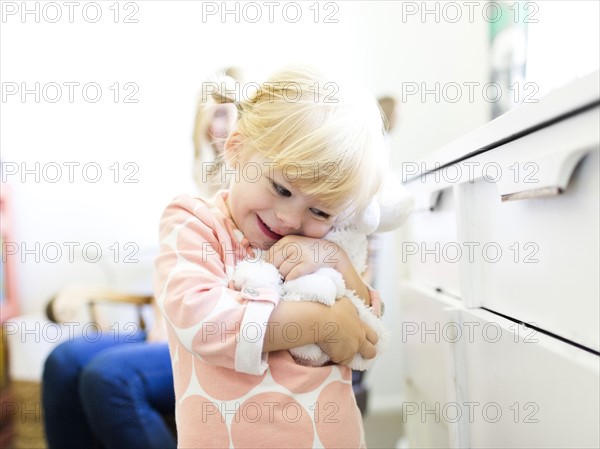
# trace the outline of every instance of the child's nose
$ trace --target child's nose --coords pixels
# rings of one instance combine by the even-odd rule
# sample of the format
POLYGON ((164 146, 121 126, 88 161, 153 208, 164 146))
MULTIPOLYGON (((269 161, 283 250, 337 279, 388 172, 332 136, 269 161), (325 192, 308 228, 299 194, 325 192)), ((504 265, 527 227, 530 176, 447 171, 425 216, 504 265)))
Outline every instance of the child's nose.
POLYGON ((301 215, 298 211, 288 208, 280 208, 276 213, 277 218, 281 224, 281 226, 286 228, 286 230, 296 230, 300 229, 302 221, 301 215))

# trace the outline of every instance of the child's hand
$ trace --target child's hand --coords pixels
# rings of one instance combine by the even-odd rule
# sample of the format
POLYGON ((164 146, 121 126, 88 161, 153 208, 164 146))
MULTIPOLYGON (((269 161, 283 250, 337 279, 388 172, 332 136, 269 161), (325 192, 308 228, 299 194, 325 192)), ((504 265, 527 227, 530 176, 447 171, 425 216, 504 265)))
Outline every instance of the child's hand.
POLYGON ((347 257, 345 253, 337 244, 320 239, 294 235, 289 235, 282 238, 268 250, 266 260, 275 266, 279 271, 286 281, 292 280, 307 274, 313 273, 323 267, 327 267, 336 268, 340 261, 346 261, 347 257))
POLYGON ((359 353, 366 359, 372 359, 377 355, 377 351, 374 346, 378 341, 377 333, 370 327, 365 324, 359 317, 356 308, 349 299, 342 297, 336 301, 334 305, 329 308, 331 312, 328 316, 328 320, 323 323, 323 330, 317 343, 326 354, 330 357, 333 362, 345 365, 351 362, 355 354, 359 353))

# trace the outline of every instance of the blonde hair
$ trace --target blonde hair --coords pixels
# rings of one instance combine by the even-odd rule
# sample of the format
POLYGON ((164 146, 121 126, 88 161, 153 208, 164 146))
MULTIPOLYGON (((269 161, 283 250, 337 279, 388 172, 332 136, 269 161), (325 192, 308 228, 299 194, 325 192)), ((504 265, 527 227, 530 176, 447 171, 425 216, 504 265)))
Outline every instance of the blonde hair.
POLYGON ((327 206, 339 208, 345 211, 345 216, 364 211, 380 187, 383 169, 384 140, 381 114, 375 99, 354 87, 336 82, 308 66, 292 66, 279 71, 257 88, 253 95, 238 102, 239 115, 237 129, 244 143, 231 162, 242 162, 250 151, 255 151, 275 164, 277 168, 292 171, 295 185, 306 195, 317 198, 327 206))

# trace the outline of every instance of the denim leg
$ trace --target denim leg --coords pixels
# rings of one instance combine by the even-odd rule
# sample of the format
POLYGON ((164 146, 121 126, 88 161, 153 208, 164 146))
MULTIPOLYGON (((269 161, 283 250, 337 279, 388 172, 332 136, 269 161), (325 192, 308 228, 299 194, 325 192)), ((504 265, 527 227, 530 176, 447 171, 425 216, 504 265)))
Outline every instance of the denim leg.
POLYGON ((93 359, 85 368, 81 376, 80 389, 84 412, 95 434, 101 441, 104 447, 111 449, 122 448, 132 449, 139 448, 149 449, 158 448, 163 449, 176 448, 176 440, 160 414, 174 414, 175 400, 172 371, 168 345, 164 343, 148 343, 140 345, 131 345, 125 344, 105 351, 93 359))
MULTIPOLYGON (((95 338, 79 338, 65 342, 55 348, 48 357, 44 366, 42 385, 42 399, 44 411, 44 424, 47 441, 50 449, 71 449, 92 448, 96 446, 92 431, 84 415, 78 388, 81 372, 90 360, 103 351, 121 344, 119 340, 115 341, 113 336, 106 335, 94 342, 95 338)), ((143 340, 145 334, 141 333, 134 338, 138 341, 143 340)))

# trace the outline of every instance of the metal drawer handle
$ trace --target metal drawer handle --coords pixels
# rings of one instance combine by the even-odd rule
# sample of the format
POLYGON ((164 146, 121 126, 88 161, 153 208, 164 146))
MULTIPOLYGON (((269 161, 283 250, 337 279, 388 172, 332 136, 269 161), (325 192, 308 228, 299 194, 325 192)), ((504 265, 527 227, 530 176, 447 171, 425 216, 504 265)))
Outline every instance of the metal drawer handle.
POLYGON ((498 186, 502 202, 540 198, 555 197, 565 192, 577 165, 584 159, 586 155, 597 149, 597 147, 589 147, 580 149, 570 153, 565 151, 548 154, 543 157, 536 160, 540 167, 543 167, 544 172, 539 184, 532 188, 524 190, 516 190, 520 187, 526 187, 522 184, 518 184, 514 183, 509 180, 502 180, 498 182, 498 186))
POLYGON ((502 202, 519 200, 528 199, 549 197, 556 196, 564 192, 563 188, 558 187, 545 187, 541 188, 501 195, 502 202))

